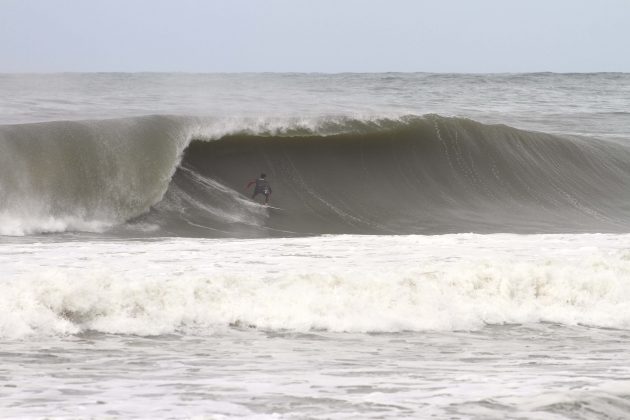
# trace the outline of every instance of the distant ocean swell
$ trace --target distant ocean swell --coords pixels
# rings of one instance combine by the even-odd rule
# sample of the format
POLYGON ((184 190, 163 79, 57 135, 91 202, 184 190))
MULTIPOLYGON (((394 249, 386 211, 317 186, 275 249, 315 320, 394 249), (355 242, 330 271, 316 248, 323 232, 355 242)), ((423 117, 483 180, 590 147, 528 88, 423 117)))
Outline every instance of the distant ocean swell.
POLYGON ((486 125, 466 119, 429 115, 392 118, 366 118, 326 117, 297 119, 207 118, 156 116, 97 121, 57 122, 0 126, 0 234, 9 235, 72 231, 107 232, 117 234, 228 237, 264 237, 330 233, 431 234, 462 232, 630 232, 630 147, 589 138, 568 137, 524 131, 501 125, 486 125), (262 172, 266 172, 274 189, 273 205, 284 210, 265 209, 249 201, 245 183, 262 172))

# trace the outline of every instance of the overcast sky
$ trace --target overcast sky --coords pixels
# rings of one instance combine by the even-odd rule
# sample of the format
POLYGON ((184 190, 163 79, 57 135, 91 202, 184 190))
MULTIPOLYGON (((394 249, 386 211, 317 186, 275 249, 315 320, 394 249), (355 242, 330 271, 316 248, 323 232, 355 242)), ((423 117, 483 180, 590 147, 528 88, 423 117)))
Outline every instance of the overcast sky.
POLYGON ((258 0, 0 0, 0 72, 115 71, 252 72, 264 71, 341 72, 421 71, 426 72, 507 72, 552 71, 559 72, 630 71, 630 0, 258 0))

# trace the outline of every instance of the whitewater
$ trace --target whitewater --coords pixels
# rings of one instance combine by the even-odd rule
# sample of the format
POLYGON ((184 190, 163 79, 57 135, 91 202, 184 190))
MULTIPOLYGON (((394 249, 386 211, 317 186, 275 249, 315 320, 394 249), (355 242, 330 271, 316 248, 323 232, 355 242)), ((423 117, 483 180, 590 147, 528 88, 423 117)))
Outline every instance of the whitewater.
POLYGON ((630 74, 468 74, 0 74, 0 344, 0 417, 225 418, 626 418, 630 410, 630 385, 627 353, 630 333, 630 74), (252 202, 244 185, 264 171, 274 189, 271 209, 252 202))

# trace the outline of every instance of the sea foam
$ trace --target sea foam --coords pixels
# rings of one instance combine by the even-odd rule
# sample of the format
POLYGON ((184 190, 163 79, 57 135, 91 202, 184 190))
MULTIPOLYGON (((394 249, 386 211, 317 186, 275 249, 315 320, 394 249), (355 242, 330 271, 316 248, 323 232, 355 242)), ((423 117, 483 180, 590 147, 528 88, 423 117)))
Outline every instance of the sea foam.
POLYGON ((546 322, 626 329, 630 325, 630 237, 626 235, 550 235, 546 236, 488 235, 446 235, 442 236, 376 237, 351 236, 290 239, 216 241, 167 240, 148 243, 95 242, 3 246, 1 254, 6 273, 0 284, 0 336, 14 338, 38 335, 74 334, 91 330, 109 333, 152 335, 181 332, 205 335, 229 327, 303 331, 318 330, 367 333, 371 332, 476 330, 490 324, 546 322), (17 252, 21 257, 13 262, 17 252))

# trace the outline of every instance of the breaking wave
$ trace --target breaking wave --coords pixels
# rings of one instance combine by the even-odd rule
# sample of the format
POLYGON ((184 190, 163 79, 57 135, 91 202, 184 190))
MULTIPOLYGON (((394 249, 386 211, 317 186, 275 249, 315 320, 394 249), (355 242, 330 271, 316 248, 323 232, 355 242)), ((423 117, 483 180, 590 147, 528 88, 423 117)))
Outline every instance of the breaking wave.
MULTIPOLYGON (((238 244, 222 246, 164 242, 155 244, 148 251, 146 242, 120 250, 116 243, 96 245, 96 249, 105 254, 113 249, 120 264, 133 264, 124 268, 112 269, 111 261, 53 267, 15 274, 0 283, 0 337, 19 338, 35 335, 63 335, 92 331, 119 334, 156 335, 172 333, 211 334, 231 327, 297 331, 374 332, 477 330, 487 325, 548 322, 561 324, 626 329, 630 328, 630 252, 626 250, 585 250, 583 258, 567 257, 566 250, 532 258, 502 254, 488 257, 440 258, 420 258, 415 264, 387 265, 385 270, 367 269, 371 261, 368 257, 355 267, 333 264, 325 269, 301 268, 290 264, 290 249, 301 249, 309 243, 282 243, 282 253, 264 254, 269 265, 282 254, 284 269, 228 270, 217 264, 216 270, 204 269, 193 273, 173 264, 157 265, 151 269, 154 259, 162 261, 170 254, 176 255, 174 261, 186 260, 187 253, 220 253, 214 262, 235 257, 225 249, 238 249, 238 244), (142 264, 133 263, 129 258, 144 253, 151 257, 142 264)), ((475 235, 447 235, 443 236, 387 237, 385 244, 414 249, 453 246, 462 241, 500 244, 512 237, 480 238, 475 235)), ((359 239, 367 241, 363 236, 347 240, 338 238, 333 242, 344 249, 354 240, 357 248, 365 250, 359 239)), ((80 247, 68 244, 65 251, 55 251, 56 244, 39 251, 46 255, 64 254, 80 247)), ((572 241, 585 241, 578 234, 559 238, 570 250, 572 241)), ((326 238, 317 238, 309 246, 323 249, 326 238)), ((550 246, 542 237, 536 239, 541 247, 550 246)), ((246 253, 254 250, 243 245, 246 253)))
POLYGON ((430 234, 460 232, 628 232, 630 227, 630 147, 591 138, 568 137, 520 130, 502 125, 486 125, 467 119, 428 115, 391 118, 358 118, 326 117, 297 119, 207 118, 156 116, 110 120, 27 124, 0 126, 0 235, 19 235, 52 232, 81 231, 128 235, 235 237, 261 237, 337 233, 430 234), (265 208, 252 202, 243 186, 262 171, 267 173, 274 190, 271 203, 282 210, 265 208))

